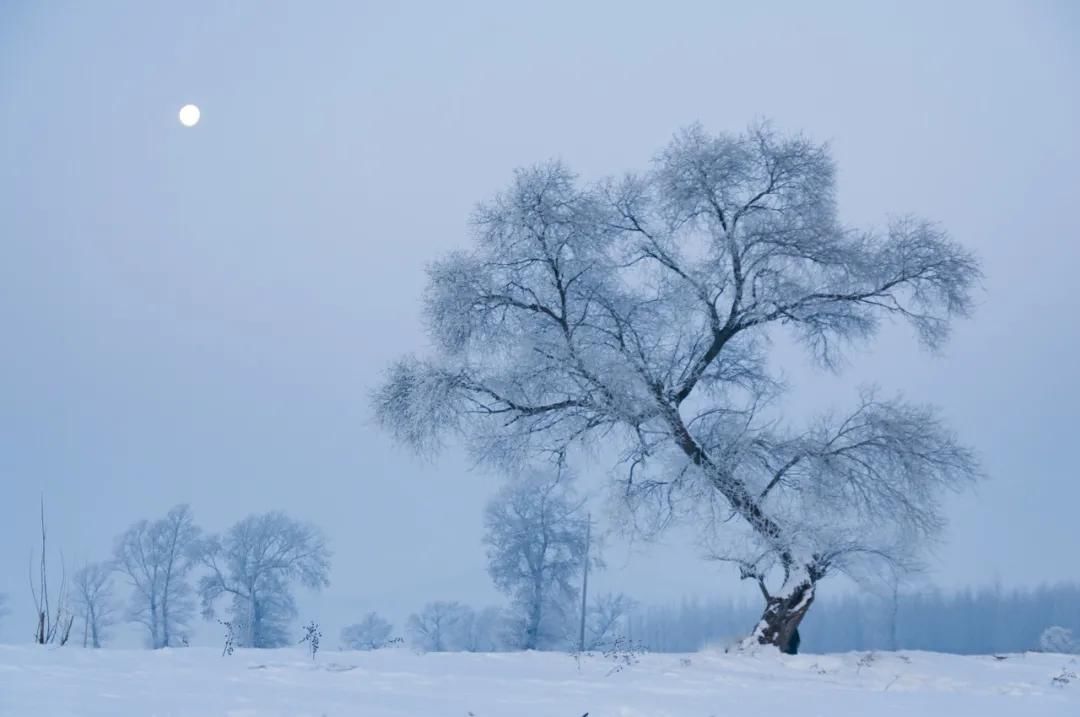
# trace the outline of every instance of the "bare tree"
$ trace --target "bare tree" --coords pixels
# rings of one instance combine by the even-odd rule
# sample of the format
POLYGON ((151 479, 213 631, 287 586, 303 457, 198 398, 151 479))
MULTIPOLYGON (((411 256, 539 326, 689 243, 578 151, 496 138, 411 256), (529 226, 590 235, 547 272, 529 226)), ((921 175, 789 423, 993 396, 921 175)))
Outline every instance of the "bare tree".
POLYGON ((506 644, 508 621, 508 617, 505 610, 496 606, 489 606, 476 611, 470 608, 463 618, 460 630, 462 649, 469 652, 494 652, 503 649, 506 644))
POLYGON ((249 516, 232 527, 222 536, 212 536, 202 543, 199 559, 210 572, 200 579, 199 586, 204 616, 213 618, 215 601, 222 596, 230 598, 231 621, 241 626, 239 645, 246 647, 276 647, 291 643, 287 625, 297 614, 291 587, 294 582, 316 590, 329 586, 329 551, 322 533, 314 526, 299 522, 278 511, 273 512, 249 516))
POLYGON ((114 563, 133 588, 129 610, 129 618, 145 626, 150 647, 159 648, 181 644, 195 609, 194 594, 188 578, 195 563, 194 551, 202 531, 195 525, 189 505, 177 505, 164 518, 151 522, 144 520, 134 524, 118 538, 114 550, 114 563))
POLYGON ((573 447, 598 441, 620 455, 620 485, 636 529, 650 535, 679 519, 697 525, 713 556, 733 561, 761 590, 766 606, 752 640, 789 651, 821 578, 873 557, 904 561, 941 527, 940 491, 960 487, 978 476, 977 462, 943 425, 933 409, 865 393, 853 411, 828 415, 804 427, 784 417, 767 348, 780 330, 798 339, 820 364, 838 370, 846 345, 873 337, 884 319, 905 320, 930 349, 943 345, 953 318, 967 316, 980 273, 976 259, 931 222, 909 217, 892 220, 882 233, 845 228, 837 219, 833 164, 825 147, 760 126, 739 135, 709 135, 696 125, 678 133, 646 173, 582 187, 566 168, 555 162, 518 172, 510 188, 476 210, 474 248, 452 254, 430 266, 425 313, 436 353, 431 359, 406 358, 395 363, 374 398, 381 425, 420 451, 435 451, 449 432, 461 435, 480 459, 506 465, 548 456, 559 462, 573 447))
POLYGON ((888 635, 887 648, 896 652, 899 648, 900 607, 908 581, 913 575, 915 571, 909 566, 903 564, 897 565, 895 561, 882 561, 880 565, 873 566, 881 569, 872 572, 866 581, 872 593, 880 599, 884 608, 883 615, 888 635))
POLYGON ((564 637, 578 591, 574 582, 582 570, 588 550, 588 521, 581 500, 575 495, 569 477, 564 473, 528 472, 506 484, 489 503, 486 509, 484 542, 488 547, 489 572, 497 588, 512 598, 522 627, 521 644, 524 649, 533 649, 559 641, 564 637))
POLYGON ((66 573, 62 552, 60 556, 61 568, 59 587, 55 593, 50 594, 50 575, 47 559, 47 530, 43 497, 40 504, 40 534, 41 550, 35 577, 33 553, 30 558, 29 579, 31 592, 35 607, 35 626, 34 641, 38 644, 54 644, 65 645, 69 639, 74 617, 69 610, 67 588, 66 573))
POLYGON ((75 611, 83 625, 83 647, 100 648, 106 636, 106 629, 115 623, 116 609, 113 598, 112 565, 104 563, 92 563, 86 565, 75 573, 73 582, 74 588, 73 602, 75 611))
POLYGON ((607 593, 599 596, 589 607, 586 628, 587 639, 584 643, 584 650, 608 649, 617 638, 626 638, 627 622, 636 603, 623 593, 607 593))
POLYGON ((406 628, 413 644, 417 647, 429 652, 455 651, 462 648, 462 629, 470 609, 457 601, 435 601, 425 605, 419 613, 412 614, 408 619, 406 628))
POLYGON ((341 642, 347 649, 362 650, 375 650, 384 647, 390 638, 392 627, 389 622, 374 612, 370 612, 358 623, 347 626, 341 631, 341 642))

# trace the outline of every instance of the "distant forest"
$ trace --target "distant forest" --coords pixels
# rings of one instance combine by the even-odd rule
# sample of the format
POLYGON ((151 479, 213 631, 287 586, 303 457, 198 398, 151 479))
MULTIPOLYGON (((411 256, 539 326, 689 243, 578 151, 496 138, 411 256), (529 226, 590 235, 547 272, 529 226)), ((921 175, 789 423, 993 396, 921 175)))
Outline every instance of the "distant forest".
MULTIPOLYGON (((817 653, 874 650, 922 650, 964 654, 983 654, 1037 650, 1041 633, 1049 626, 1061 626, 1080 636, 1080 584, 1062 584, 1029 590, 979 589, 948 593, 936 590, 899 594, 894 601, 893 596, 855 595, 819 598, 800 628, 801 651, 817 653)), ((655 652, 692 652, 707 646, 722 647, 744 635, 760 617, 761 605, 752 601, 686 599, 679 605, 642 607, 629 618, 628 637, 655 652)))

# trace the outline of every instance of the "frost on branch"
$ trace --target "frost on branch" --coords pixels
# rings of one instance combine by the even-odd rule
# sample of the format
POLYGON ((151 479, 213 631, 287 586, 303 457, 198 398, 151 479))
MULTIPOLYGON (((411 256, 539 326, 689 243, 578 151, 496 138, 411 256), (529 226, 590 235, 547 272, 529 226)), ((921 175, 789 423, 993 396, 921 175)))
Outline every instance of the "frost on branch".
POLYGON ((457 386, 454 377, 431 364, 409 357, 396 362, 390 369, 385 381, 375 393, 374 398, 377 419, 383 427, 391 431, 395 438, 422 453, 430 453, 441 447, 441 435, 456 428, 458 420, 457 386))

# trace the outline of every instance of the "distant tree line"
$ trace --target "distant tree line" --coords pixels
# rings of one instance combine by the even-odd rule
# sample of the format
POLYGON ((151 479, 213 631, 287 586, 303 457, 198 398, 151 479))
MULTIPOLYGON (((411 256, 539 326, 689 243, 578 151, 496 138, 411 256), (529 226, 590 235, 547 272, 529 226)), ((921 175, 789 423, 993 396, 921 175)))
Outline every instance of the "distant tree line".
MULTIPOLYGON (((1080 584, 1065 583, 1029 589, 1006 590, 995 587, 947 592, 935 588, 892 595, 854 594, 822 600, 811 619, 806 620, 800 634, 805 651, 816 653, 882 650, 920 650, 959 654, 1015 653, 1029 651, 1080 652, 1080 584)), ((605 594, 589 602, 585 650, 603 651, 622 639, 656 652, 680 653, 735 646, 757 619, 759 606, 750 600, 686 598, 677 604, 640 606, 623 594, 605 594)), ((513 608, 489 607, 479 611, 458 602, 436 600, 408 619, 404 642, 424 651, 508 651, 521 649, 526 634, 513 608)), ((347 649, 374 649, 388 645, 391 626, 373 613, 364 621, 383 625, 382 639, 346 639, 361 626, 345 628, 341 645, 347 649)), ((574 634, 540 644, 540 650, 574 650, 577 642, 574 634)))
MULTIPOLYGON (((851 595, 821 600, 800 628, 803 649, 813 653, 871 650, 921 650, 963 654, 1019 652, 1046 648, 1040 642, 1046 629, 1056 626, 1080 636, 1080 585, 1068 583, 1029 589, 1007 590, 995 587, 947 592, 936 589, 899 593, 895 596, 851 595)), ((756 620, 759 607, 750 601, 685 599, 678 605, 653 606, 636 611, 629 619, 629 634, 656 652, 692 652, 707 646, 725 646, 738 640, 756 620)))

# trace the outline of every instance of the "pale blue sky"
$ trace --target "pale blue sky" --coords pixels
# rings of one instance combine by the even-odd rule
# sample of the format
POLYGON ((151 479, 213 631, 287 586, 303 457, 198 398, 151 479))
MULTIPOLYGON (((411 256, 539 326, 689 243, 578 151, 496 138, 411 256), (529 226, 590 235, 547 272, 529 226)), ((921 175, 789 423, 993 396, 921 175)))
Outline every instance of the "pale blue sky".
MULTIPOLYGON (((326 597, 303 602, 305 611, 339 616, 375 607, 399 617, 428 599, 492 600, 480 539, 481 508, 498 478, 471 471, 453 451, 434 465, 414 460, 371 425, 366 395, 391 357, 423 347, 418 313, 425 261, 465 243, 469 208, 505 184, 516 166, 559 155, 588 178, 642 167, 677 127, 698 119, 711 130, 737 130, 758 116, 831 142, 839 167, 841 213, 850 223, 881 224, 890 213, 916 212, 938 220, 985 259, 986 280, 978 311, 939 358, 925 355, 903 332, 889 332, 839 379, 790 363, 796 410, 845 401, 861 380, 939 403, 960 434, 978 449, 993 480, 951 503, 954 522, 934 578, 947 585, 1080 580, 1080 486, 1073 449, 1080 420, 1080 325, 1076 281, 1080 268, 1080 12, 1074 2, 700 3, 37 2, 8 0, 0 6, 0 591, 11 593, 14 613, 0 622, 0 640, 28 637, 26 563, 34 543, 37 499, 45 493, 55 541, 71 564, 106 556, 113 537, 131 522, 187 500, 201 525, 216 531, 250 512, 281 508, 323 526, 335 548, 333 583, 326 597), (201 105, 204 121, 188 131, 175 114, 187 101, 201 105)), ((697 560, 692 547, 675 536, 639 556, 613 547, 606 583, 650 601, 733 590, 733 576, 697 560)))

